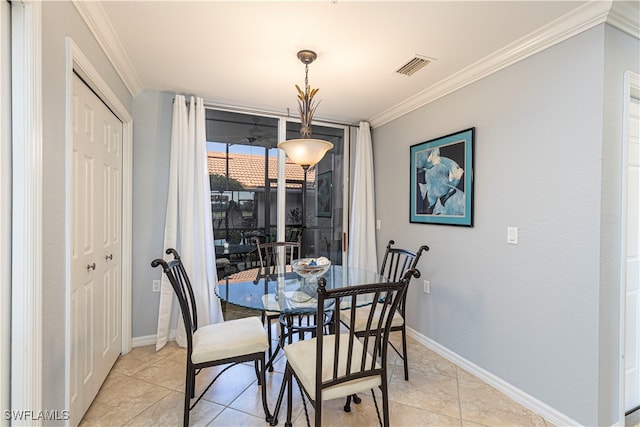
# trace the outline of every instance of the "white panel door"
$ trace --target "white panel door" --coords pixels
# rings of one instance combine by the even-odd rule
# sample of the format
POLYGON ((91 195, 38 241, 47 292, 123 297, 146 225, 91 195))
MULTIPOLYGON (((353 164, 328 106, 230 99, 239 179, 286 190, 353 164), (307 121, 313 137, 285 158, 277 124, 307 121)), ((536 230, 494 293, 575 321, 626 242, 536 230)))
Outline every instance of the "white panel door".
POLYGON ((640 406, 640 111, 638 99, 632 99, 631 103, 629 122, 629 138, 627 142, 627 205, 626 282, 625 367, 625 412, 640 406))
POLYGON ((73 148, 72 152, 71 285, 71 359, 70 410, 72 426, 78 423, 92 402, 121 351, 121 208, 122 124, 104 104, 75 74, 72 83, 73 100, 72 113, 73 148))

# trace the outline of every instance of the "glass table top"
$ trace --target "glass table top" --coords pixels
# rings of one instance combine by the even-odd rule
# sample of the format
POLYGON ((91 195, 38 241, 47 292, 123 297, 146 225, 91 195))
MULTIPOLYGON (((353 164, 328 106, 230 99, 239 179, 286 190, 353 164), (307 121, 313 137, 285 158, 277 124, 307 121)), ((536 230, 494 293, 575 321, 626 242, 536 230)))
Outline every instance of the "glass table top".
MULTIPOLYGON (((317 309, 317 279, 305 279, 292 272, 288 266, 286 270, 267 278, 258 278, 259 269, 257 268, 242 271, 231 275, 219 281, 215 288, 215 293, 222 300, 243 307, 256 310, 290 314, 307 313, 314 313, 317 309)), ((349 286, 386 282, 388 280, 376 272, 367 271, 333 264, 324 275, 327 289, 339 288, 349 286)), ((357 303, 364 305, 372 302, 362 300, 357 303)))

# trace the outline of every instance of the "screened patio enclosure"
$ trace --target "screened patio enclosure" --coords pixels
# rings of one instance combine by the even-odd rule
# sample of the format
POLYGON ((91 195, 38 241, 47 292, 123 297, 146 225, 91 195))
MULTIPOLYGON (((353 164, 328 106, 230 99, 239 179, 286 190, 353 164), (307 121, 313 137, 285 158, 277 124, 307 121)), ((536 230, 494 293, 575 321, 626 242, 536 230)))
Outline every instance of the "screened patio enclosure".
POLYGON ((263 241, 277 241, 279 234, 285 240, 297 240, 300 236, 302 243, 302 256, 326 256, 335 264, 342 264, 343 253, 344 203, 343 199, 345 127, 313 126, 313 137, 328 140, 334 144, 334 148, 326 154, 322 161, 307 172, 306 194, 304 198, 306 215, 302 219, 303 187, 304 172, 302 168, 288 159, 284 160, 284 173, 279 177, 278 150, 284 158, 285 153, 277 148, 279 129, 286 129, 286 139, 299 138, 299 123, 280 118, 213 109, 206 109, 206 130, 208 154, 208 164, 211 186, 211 203, 214 237, 217 243, 240 244, 251 244, 254 236, 263 241), (278 202, 278 189, 281 185, 285 188, 283 201, 278 202), (278 233, 278 224, 284 231, 278 233))

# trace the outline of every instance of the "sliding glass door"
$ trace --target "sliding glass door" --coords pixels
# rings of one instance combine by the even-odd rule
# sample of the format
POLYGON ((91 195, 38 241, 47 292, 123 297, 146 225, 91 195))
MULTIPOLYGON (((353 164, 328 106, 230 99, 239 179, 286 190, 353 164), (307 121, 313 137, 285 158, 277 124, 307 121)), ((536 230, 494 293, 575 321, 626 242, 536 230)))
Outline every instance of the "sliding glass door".
POLYGON ((218 245, 228 245, 251 244, 254 236, 263 241, 270 240, 271 236, 275 236, 275 227, 277 215, 275 186, 277 182, 277 135, 278 119, 260 116, 208 109, 206 113, 208 154, 208 163, 211 187, 211 203, 214 237, 218 245))
MULTIPOLYGON (((346 134, 345 127, 313 126, 313 137, 328 140, 334 144, 334 148, 326 154, 322 161, 308 171, 306 190, 303 195, 304 170, 288 159, 284 160, 284 173, 278 173, 278 155, 284 158, 285 153, 277 148, 277 141, 299 137, 299 123, 289 122, 282 118, 211 109, 207 109, 206 114, 208 150, 208 163, 211 186, 211 202, 214 236, 217 246, 233 246, 251 245, 255 238, 264 241, 286 240, 302 242, 302 256, 326 256, 335 264, 343 264, 343 233, 345 229, 345 165, 345 142, 346 134), (280 193, 284 200, 277 203, 278 187, 285 188, 280 193), (285 137, 279 137, 279 128, 286 128, 285 137), (278 232, 277 223, 284 229, 278 232)), ((237 262, 239 269, 250 267, 237 262)))
MULTIPOLYGON (((341 265, 343 261, 343 235, 346 230, 345 223, 345 164, 345 127, 333 127, 314 125, 312 137, 332 142, 334 146, 317 165, 309 169, 307 176, 306 194, 303 194, 302 183, 287 177, 287 223, 303 226, 302 243, 302 251, 304 256, 324 256, 330 259, 333 264, 341 265), (300 216, 304 209, 305 217, 300 216)), ((299 123, 287 122, 286 139, 299 138, 299 123)), ((301 166, 293 165, 300 170, 298 174, 302 174, 301 166)))

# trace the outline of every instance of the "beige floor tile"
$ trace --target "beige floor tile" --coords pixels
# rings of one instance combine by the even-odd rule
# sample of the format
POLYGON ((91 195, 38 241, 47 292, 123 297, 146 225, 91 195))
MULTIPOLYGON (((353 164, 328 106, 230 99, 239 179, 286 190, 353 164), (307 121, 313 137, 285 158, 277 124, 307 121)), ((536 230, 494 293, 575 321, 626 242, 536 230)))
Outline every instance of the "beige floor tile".
POLYGON ((149 362, 153 363, 159 360, 169 356, 177 352, 182 352, 187 351, 183 348, 178 346, 175 341, 169 341, 161 350, 157 351, 155 344, 151 345, 143 346, 135 348, 128 354, 135 358, 137 358, 145 362, 149 362))
POLYGON ((208 426, 215 427, 239 427, 268 426, 269 424, 265 422, 263 418, 252 415, 230 408, 226 408, 224 411, 208 424, 208 426))
MULTIPOLYGON (((262 387, 253 384, 246 388, 238 397, 229 404, 229 407, 243 412, 265 417, 262 402, 262 387)), ((267 375, 266 385, 267 395, 267 402, 269 413, 273 412, 282 383, 283 375, 277 372, 267 375)))
POLYGON ((489 426, 545 426, 545 422, 541 417, 517 403, 488 385, 476 382, 459 380, 460 394, 460 403, 462 418, 464 420, 489 426))
POLYGON ((179 347, 174 342, 170 342, 157 353, 155 349, 155 345, 151 345, 134 348, 131 352, 126 355, 119 357, 114 366, 113 371, 128 375, 132 375, 147 367, 155 364, 162 360, 175 355, 186 354, 186 350, 179 347))
MULTIPOLYGON (((178 392, 172 392, 146 410, 124 425, 131 426, 149 426, 153 427, 168 426, 181 426, 183 421, 184 395, 178 392)), ((205 426, 209 423, 224 410, 224 406, 219 405, 202 399, 190 412, 190 426, 205 426)))
POLYGON ((636 411, 632 413, 625 417, 625 427, 639 427, 640 425, 640 410, 636 410, 636 411))
POLYGON ((441 427, 448 426, 454 427, 452 426, 460 427, 461 423, 460 419, 456 417, 452 417, 408 406, 395 402, 390 402, 390 415, 391 413, 390 424, 393 426, 413 427, 432 426, 437 426, 441 427))
POLYGON ((482 424, 476 423, 466 420, 462 420, 462 426, 465 427, 489 427, 482 424))
MULTIPOLYGON (((411 338, 408 338, 407 348, 408 354, 408 364, 410 369, 415 369, 430 373, 444 375, 451 377, 456 377, 456 365, 450 362, 444 358, 411 338)), ((403 365, 403 360, 399 358, 394 362, 398 365, 403 365)))
MULTIPOLYGON (((246 364, 241 364, 232 367, 221 375, 212 386, 204 395, 203 399, 226 406, 230 404, 232 401, 249 387, 258 388, 257 384, 257 380, 254 367, 246 364)), ((215 368, 203 372, 199 375, 198 382, 198 392, 209 383, 215 372, 215 368)))
POLYGON ((165 357, 152 364, 148 364, 142 369, 134 374, 132 377, 174 390, 182 391, 185 379, 186 367, 185 361, 179 362, 173 357, 165 357))
POLYGON ((389 383, 390 400, 408 406, 456 418, 460 417, 460 410, 458 394, 457 379, 448 376, 433 374, 419 370, 414 369, 410 370, 409 377, 409 381, 405 381, 398 369, 401 367, 396 366, 389 383))
POLYGON ((96 398, 85 415, 81 423, 82 426, 107 426, 122 425, 153 405, 172 391, 169 389, 117 373, 113 371, 107 378, 96 398))
POLYGON ((133 356, 131 352, 129 354, 119 357, 114 366, 111 372, 117 372, 126 375, 131 375, 143 369, 148 366, 152 363, 145 361, 133 356))
POLYGON ((456 366, 456 370, 458 379, 460 380, 477 382, 480 383, 484 383, 484 382, 475 376, 464 369, 456 366))

